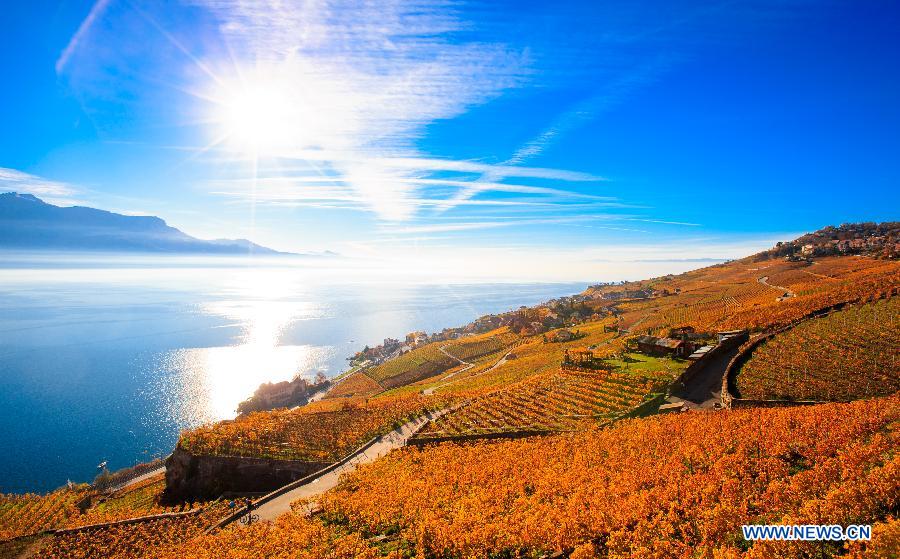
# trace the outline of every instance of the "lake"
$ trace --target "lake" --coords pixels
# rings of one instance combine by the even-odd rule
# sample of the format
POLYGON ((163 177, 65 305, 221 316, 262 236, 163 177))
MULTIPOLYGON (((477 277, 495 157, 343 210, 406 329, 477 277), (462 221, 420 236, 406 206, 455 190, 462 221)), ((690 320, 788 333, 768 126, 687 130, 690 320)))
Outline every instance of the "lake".
POLYGON ((205 422, 234 417, 234 408, 263 382, 287 380, 297 375, 313 377, 319 370, 332 377, 346 368, 346 358, 365 345, 376 345, 386 337, 400 338, 413 330, 433 331, 466 323, 484 314, 500 312, 584 290, 585 284, 442 283, 432 278, 398 278, 383 270, 373 274, 354 267, 330 268, 303 262, 254 262, 188 258, 53 258, 0 254, 0 442, 4 451, 0 460, 0 492, 48 491, 72 481, 91 481, 103 459, 114 470, 170 452, 181 430, 205 422))

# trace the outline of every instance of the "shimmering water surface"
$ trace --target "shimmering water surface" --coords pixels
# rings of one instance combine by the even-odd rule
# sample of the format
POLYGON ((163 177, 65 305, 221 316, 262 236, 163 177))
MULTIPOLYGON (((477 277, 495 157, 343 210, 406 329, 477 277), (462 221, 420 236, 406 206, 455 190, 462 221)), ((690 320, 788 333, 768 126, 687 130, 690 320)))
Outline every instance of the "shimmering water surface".
POLYGON ((86 265, 6 258, 0 265, 0 445, 0 492, 47 491, 69 480, 90 481, 102 459, 114 470, 170 451, 181 429, 207 421, 233 417, 235 406, 263 382, 286 380, 299 374, 311 377, 320 370, 331 376, 345 369, 346 357, 365 345, 418 330, 433 331, 466 323, 480 315, 532 304, 583 289, 584 284, 443 284, 431 281, 412 283, 381 274, 371 278, 357 272, 312 270, 302 265, 232 265, 221 261, 195 266, 189 261, 129 262, 125 265, 96 262, 86 265))

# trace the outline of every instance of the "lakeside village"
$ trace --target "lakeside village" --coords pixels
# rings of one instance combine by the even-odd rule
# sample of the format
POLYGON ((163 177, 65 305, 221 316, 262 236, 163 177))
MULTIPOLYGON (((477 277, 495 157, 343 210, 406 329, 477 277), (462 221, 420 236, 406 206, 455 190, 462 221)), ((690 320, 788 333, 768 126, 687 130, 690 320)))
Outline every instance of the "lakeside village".
MULTIPOLYGON (((552 299, 535 307, 523 307, 506 313, 486 315, 462 327, 450 328, 431 334, 422 331, 410 332, 403 341, 388 337, 379 345, 365 348, 348 358, 350 369, 338 378, 379 365, 429 343, 457 340, 504 327, 521 336, 544 335, 544 342, 567 342, 579 337, 576 325, 615 316, 618 321, 608 329, 638 336, 628 341, 627 349, 649 355, 697 360, 725 337, 732 336, 736 332, 702 333, 689 328, 672 329, 663 337, 652 336, 650 328, 641 336, 635 324, 625 327, 616 307, 616 302, 648 299, 680 294, 680 289, 656 289, 644 286, 644 282, 622 282, 593 284, 584 293, 552 299)), ((786 242, 779 242, 771 249, 753 256, 756 261, 774 258, 811 265, 813 257, 856 255, 879 259, 895 259, 900 257, 900 233, 895 222, 876 223, 867 222, 830 226, 786 242)), ((293 380, 262 384, 253 395, 238 406, 239 414, 285 407, 302 406, 325 394, 333 383, 321 371, 312 381, 298 377, 293 380)), ((570 366, 586 366, 592 359, 592 346, 576 354, 566 356, 566 364, 570 366)), ((655 280, 669 280, 675 277, 670 274, 655 280)), ((514 359, 516 354, 510 354, 507 358, 514 359)))
MULTIPOLYGON (((409 332, 403 340, 387 338, 379 345, 372 347, 367 346, 348 358, 351 367, 343 376, 385 363, 419 347, 430 343, 450 341, 473 336, 504 327, 521 336, 543 335, 544 343, 568 342, 579 338, 582 334, 574 327, 587 322, 596 322, 613 315, 618 319, 616 324, 608 327, 609 331, 630 332, 621 326, 622 320, 614 306, 617 301, 655 298, 677 293, 677 288, 672 294, 668 290, 640 289, 626 289, 626 282, 593 284, 587 292, 602 290, 602 292, 559 297, 534 307, 522 306, 516 310, 498 314, 485 315, 462 327, 448 328, 431 334, 421 331, 409 332), (623 290, 609 291, 610 287, 622 285, 623 290)), ((272 409, 305 405, 328 391, 333 382, 320 371, 312 381, 299 377, 291 381, 262 384, 253 395, 238 406, 239 415, 272 409)), ((672 329, 666 337, 639 336, 628 344, 628 350, 653 355, 696 360, 713 347, 715 335, 694 332, 692 327, 672 329)), ((566 364, 573 366, 588 366, 594 347, 587 347, 585 351, 566 355, 566 364)), ((512 353, 506 357, 513 360, 516 354, 512 353)))

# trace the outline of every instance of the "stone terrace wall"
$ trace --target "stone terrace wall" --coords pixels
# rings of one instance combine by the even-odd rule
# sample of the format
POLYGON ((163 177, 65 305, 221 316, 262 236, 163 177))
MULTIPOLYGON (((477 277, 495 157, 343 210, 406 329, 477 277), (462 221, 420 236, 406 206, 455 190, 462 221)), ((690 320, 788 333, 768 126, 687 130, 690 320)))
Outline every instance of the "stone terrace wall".
POLYGON ((228 456, 196 456, 181 449, 176 449, 166 462, 166 491, 169 496, 180 499, 195 498, 215 498, 226 492, 269 492, 329 466, 331 462, 316 462, 228 456))

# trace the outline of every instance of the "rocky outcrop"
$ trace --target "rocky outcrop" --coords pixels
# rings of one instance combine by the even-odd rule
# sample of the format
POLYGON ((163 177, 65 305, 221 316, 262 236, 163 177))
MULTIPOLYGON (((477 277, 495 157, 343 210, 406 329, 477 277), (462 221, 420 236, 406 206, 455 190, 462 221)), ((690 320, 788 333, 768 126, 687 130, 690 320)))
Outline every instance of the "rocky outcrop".
POLYGON ((215 498, 226 492, 266 493, 313 473, 329 465, 329 462, 315 462, 227 456, 196 456, 182 449, 176 449, 166 461, 166 495, 172 499, 215 498))

